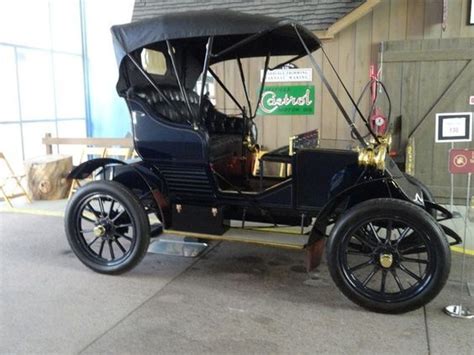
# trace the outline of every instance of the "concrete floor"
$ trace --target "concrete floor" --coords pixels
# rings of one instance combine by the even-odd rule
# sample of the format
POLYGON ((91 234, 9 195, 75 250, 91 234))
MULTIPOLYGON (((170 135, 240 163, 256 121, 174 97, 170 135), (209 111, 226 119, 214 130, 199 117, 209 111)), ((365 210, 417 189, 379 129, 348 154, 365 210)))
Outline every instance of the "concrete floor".
MULTIPOLYGON (((95 273, 83 266, 69 249, 63 230, 63 220, 52 211, 49 216, 4 212, 0 214, 0 353, 89 353, 93 354, 116 353, 339 353, 365 354, 370 353, 407 354, 474 354, 474 321, 454 319, 443 314, 442 309, 447 304, 459 303, 460 254, 453 253, 453 266, 450 280, 440 295, 426 307, 406 314, 393 316, 371 313, 354 305, 339 292, 330 278, 324 263, 317 272, 309 276, 304 270, 304 254, 300 252, 223 242, 215 244, 198 259, 149 254, 137 268, 122 276, 106 276, 95 273)), ((474 311, 474 299, 465 290, 461 301, 474 311)), ((474 258, 468 257, 468 274, 473 282, 474 258)))

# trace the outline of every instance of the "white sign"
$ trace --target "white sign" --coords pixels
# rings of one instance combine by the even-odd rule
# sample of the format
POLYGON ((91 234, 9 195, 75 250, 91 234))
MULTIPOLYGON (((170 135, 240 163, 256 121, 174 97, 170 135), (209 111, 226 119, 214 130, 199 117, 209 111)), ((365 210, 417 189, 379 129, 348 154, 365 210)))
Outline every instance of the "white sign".
POLYGON ((469 104, 472 105, 474 105, 474 96, 470 96, 469 100, 469 104))
POLYGON ((443 120, 443 136, 447 138, 450 138, 460 136, 465 136, 466 132, 465 118, 461 117, 450 117, 443 120))
MULTIPOLYGON (((312 81, 312 68, 296 68, 294 69, 283 69, 267 70, 265 82, 267 83, 272 82, 303 82, 312 81)), ((261 77, 260 79, 262 82, 263 78, 264 70, 261 70, 261 77)))
POLYGON ((440 113, 436 114, 435 135, 435 142, 464 142, 472 140, 472 112, 461 112, 459 113, 440 113))
POLYGON ((474 25, 474 0, 471 0, 470 7, 469 23, 470 25, 474 25))

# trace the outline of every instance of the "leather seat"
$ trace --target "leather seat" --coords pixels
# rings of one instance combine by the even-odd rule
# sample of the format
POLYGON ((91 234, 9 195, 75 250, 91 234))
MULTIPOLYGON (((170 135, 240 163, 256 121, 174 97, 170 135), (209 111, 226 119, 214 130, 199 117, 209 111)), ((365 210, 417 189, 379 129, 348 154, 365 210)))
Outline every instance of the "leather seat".
POLYGON ((230 156, 240 156, 242 152, 242 136, 237 134, 215 134, 209 136, 210 160, 216 160, 230 156))
POLYGON ((134 94, 143 99, 152 107, 157 114, 174 123, 183 124, 188 124, 193 122, 194 120, 193 116, 197 117, 199 113, 199 97, 195 92, 187 90, 187 94, 191 109, 191 114, 185 100, 179 88, 169 87, 164 87, 159 89, 161 89, 163 93, 171 103, 170 106, 164 99, 154 88, 140 89, 134 88, 134 94))
POLYGON ((242 151, 243 121, 242 118, 230 117, 221 112, 217 111, 208 98, 204 97, 202 116, 199 118, 199 97, 194 91, 188 90, 186 91, 191 109, 191 113, 179 88, 175 87, 164 86, 159 88, 172 104, 170 106, 157 91, 153 88, 140 89, 136 88, 132 89, 129 95, 137 96, 145 101, 154 111, 158 115, 171 122, 189 126, 196 120, 200 128, 206 130, 209 136, 209 151, 210 159, 214 160, 226 157, 232 155, 241 155, 242 151))

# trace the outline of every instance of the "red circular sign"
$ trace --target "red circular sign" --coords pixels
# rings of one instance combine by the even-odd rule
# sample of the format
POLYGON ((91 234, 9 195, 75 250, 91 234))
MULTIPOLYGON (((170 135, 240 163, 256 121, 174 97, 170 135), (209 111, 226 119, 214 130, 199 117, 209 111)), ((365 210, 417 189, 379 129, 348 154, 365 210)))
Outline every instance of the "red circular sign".
POLYGON ((453 164, 457 167, 462 167, 466 166, 467 162, 468 162, 466 156, 464 155, 457 155, 454 157, 453 164))
POLYGON ((449 172, 453 174, 467 174, 474 173, 474 149, 451 149, 449 155, 449 172))

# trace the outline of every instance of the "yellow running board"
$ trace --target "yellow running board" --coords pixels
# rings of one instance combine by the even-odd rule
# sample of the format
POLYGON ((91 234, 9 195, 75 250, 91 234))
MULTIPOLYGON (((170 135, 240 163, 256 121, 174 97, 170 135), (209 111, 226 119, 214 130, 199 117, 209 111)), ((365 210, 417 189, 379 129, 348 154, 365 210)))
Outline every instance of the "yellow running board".
MULTIPOLYGON (((455 246, 451 246, 451 250, 458 253, 463 253, 463 247, 455 246)), ((474 250, 468 249, 466 249, 465 253, 470 256, 474 256, 474 250)))
POLYGON ((273 233, 266 231, 259 231, 249 228, 250 229, 234 228, 229 228, 229 230, 222 235, 214 235, 202 233, 198 233, 172 230, 164 230, 164 234, 171 237, 176 236, 180 237, 185 236, 205 239, 254 244, 258 245, 276 247, 295 250, 301 250, 303 249, 308 237, 307 235, 301 235, 277 233, 273 233))

